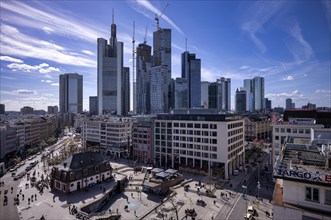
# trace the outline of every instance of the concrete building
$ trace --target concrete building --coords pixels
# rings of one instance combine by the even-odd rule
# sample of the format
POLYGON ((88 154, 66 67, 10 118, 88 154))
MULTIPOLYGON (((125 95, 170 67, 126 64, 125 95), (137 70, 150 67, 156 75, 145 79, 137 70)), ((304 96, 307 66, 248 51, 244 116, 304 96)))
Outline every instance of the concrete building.
POLYGON ((133 125, 132 136, 133 155, 133 160, 141 162, 148 164, 152 163, 154 161, 153 140, 154 134, 153 136, 154 127, 153 129, 154 124, 153 122, 156 116, 152 116, 148 115, 150 116, 136 116, 132 118, 133 125))
POLYGON ((0 104, 0 114, 5 114, 5 105, 4 104, 0 104))
POLYGON ((291 109, 295 108, 295 103, 293 103, 291 98, 287 98, 286 101, 286 109, 291 109))
POLYGON ((17 146, 16 129, 7 125, 4 124, 0 124, 0 160, 2 160, 6 157, 9 157, 13 156, 16 152, 17 146))
POLYGON ((79 153, 72 156, 67 159, 60 164, 53 167, 50 176, 50 187, 57 190, 66 193, 70 193, 82 189, 86 188, 91 187, 99 183, 103 182, 112 177, 112 168, 109 162, 103 158, 100 154, 91 152, 86 152, 82 153, 79 153))
POLYGON ((330 210, 331 202, 331 173, 330 169, 331 147, 331 139, 317 140, 306 138, 294 138, 291 142, 286 144, 281 150, 279 159, 276 161, 274 169, 274 176, 276 183, 273 198, 273 219, 301 219, 306 220, 331 219, 331 214, 330 210), (306 142, 308 144, 302 144, 306 142))
POLYGON ((97 115, 98 113, 98 97, 96 96, 90 96, 89 99, 89 114, 93 115, 97 115))
POLYGON ((114 23, 114 17, 113 22, 111 26, 111 37, 108 44, 106 39, 100 38, 97 39, 97 70, 98 76, 97 83, 98 111, 99 115, 107 114, 109 113, 119 115, 128 115, 127 106, 127 101, 130 97, 128 95, 127 90, 129 86, 129 78, 128 69, 125 69, 123 65, 123 42, 118 42, 116 35, 116 26, 114 23))
POLYGON ((177 109, 168 114, 158 114, 154 124, 154 162, 156 166, 177 169, 190 172, 198 173, 224 179, 228 179, 234 170, 244 163, 244 120, 239 116, 227 114, 219 114, 219 111, 211 109, 177 109))
POLYGON ((208 104, 209 100, 208 91, 209 85, 210 83, 206 81, 202 81, 201 84, 201 106, 204 108, 208 108, 208 104))
POLYGON ((277 158, 280 154, 281 149, 286 142, 287 138, 293 137, 300 138, 310 138, 311 134, 311 129, 319 128, 323 128, 325 126, 321 124, 315 124, 315 119, 313 118, 290 118, 289 121, 279 122, 272 123, 272 164, 274 164, 277 158))
POLYGON ((175 107, 176 109, 181 108, 189 108, 189 85, 187 80, 183 78, 176 78, 174 83, 175 97, 175 107))
POLYGON ((132 154, 131 150, 132 140, 132 123, 130 118, 120 117, 101 117, 97 118, 86 118, 82 123, 82 135, 81 133, 82 143, 83 147, 89 147, 94 148, 102 152, 118 157, 123 157, 132 154))
POLYGON ((59 77, 59 99, 60 113, 82 113, 83 111, 83 76, 76 73, 68 73, 66 74, 61 74, 59 77))
POLYGON ((34 114, 34 109, 32 107, 28 106, 24 106, 24 107, 20 109, 20 112, 24 115, 30 114, 34 114))
POLYGON ((307 105, 302 106, 302 109, 316 109, 316 104, 313 104, 309 102, 308 101, 307 105))
POLYGON ((136 76, 137 74, 136 81, 136 113, 139 114, 149 114, 150 112, 150 72, 152 64, 151 47, 145 43, 141 44, 139 44, 136 50, 137 57, 136 58, 136 76))
POLYGON ((235 98, 235 108, 236 112, 243 113, 247 111, 246 108, 246 99, 247 97, 246 92, 244 88, 240 88, 240 90, 239 91, 237 87, 235 98))
POLYGON ((254 115, 250 116, 244 117, 245 123, 245 140, 248 141, 258 141, 262 140, 266 141, 267 140, 271 141, 272 136, 272 132, 271 121, 269 117, 263 116, 254 115))
POLYGON ((58 106, 48 106, 47 109, 47 114, 58 114, 58 106))
POLYGON ((186 108, 197 108, 201 107, 201 60, 196 58, 196 55, 188 52, 189 51, 185 51, 181 56, 182 74, 182 78, 187 80, 188 86, 188 107, 186 108))

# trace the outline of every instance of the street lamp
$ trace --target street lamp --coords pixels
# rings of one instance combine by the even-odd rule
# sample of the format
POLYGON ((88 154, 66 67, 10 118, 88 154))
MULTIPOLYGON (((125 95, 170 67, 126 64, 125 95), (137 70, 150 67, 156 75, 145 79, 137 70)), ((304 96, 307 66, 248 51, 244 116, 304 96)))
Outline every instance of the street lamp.
POLYGON ((258 198, 257 205, 259 205, 259 194, 260 186, 260 182, 258 180, 257 190, 258 188, 258 196, 257 200, 258 198))

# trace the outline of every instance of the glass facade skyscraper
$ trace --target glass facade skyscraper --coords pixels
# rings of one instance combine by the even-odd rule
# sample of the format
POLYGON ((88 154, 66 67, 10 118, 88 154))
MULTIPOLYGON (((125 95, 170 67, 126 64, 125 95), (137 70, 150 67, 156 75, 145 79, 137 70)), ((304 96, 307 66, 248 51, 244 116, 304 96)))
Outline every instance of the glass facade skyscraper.
POLYGON ((81 113, 83 110, 83 76, 76 73, 68 73, 66 74, 61 74, 59 77, 59 96, 60 113, 81 113))
POLYGON ((195 54, 191 54, 187 51, 185 51, 181 56, 182 72, 182 78, 187 80, 188 84, 188 108, 197 108, 201 107, 201 61, 200 59, 196 59, 196 55, 195 54))

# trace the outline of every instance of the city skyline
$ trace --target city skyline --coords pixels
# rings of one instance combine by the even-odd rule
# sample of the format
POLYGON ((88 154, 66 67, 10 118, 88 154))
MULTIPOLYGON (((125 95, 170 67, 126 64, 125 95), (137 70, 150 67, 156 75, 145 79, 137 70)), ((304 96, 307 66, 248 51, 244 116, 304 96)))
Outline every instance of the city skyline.
POLYGON ((136 46, 144 41, 146 27, 147 25, 147 45, 153 45, 152 35, 156 29, 154 17, 166 8, 165 12, 160 21, 160 28, 172 28, 172 78, 181 77, 181 54, 186 50, 197 55, 201 61, 201 80, 212 82, 221 77, 231 78, 231 109, 234 109, 234 100, 236 88, 243 87, 243 80, 260 76, 265 78, 265 97, 272 100, 272 107, 285 106, 285 100, 290 97, 298 108, 310 101, 318 106, 331 107, 330 84, 330 53, 331 9, 328 1, 283 2, 242 2, 214 1, 206 3, 202 1, 176 2, 170 1, 167 8, 166 2, 152 1, 124 1, 98 2, 86 1, 64 2, 33 2, 7 1, 1 3, 1 71, 0 82, 1 90, 0 103, 5 104, 7 111, 18 110, 24 106, 30 106, 36 109, 46 109, 51 105, 59 105, 58 75, 69 72, 76 72, 84 76, 84 97, 83 109, 89 110, 88 97, 97 95, 97 38, 110 39, 110 26, 112 22, 112 7, 115 11, 115 23, 117 27, 117 39, 124 43, 124 66, 132 67, 132 22, 136 24, 136 46), (188 40, 187 49, 185 43, 186 37, 188 40))

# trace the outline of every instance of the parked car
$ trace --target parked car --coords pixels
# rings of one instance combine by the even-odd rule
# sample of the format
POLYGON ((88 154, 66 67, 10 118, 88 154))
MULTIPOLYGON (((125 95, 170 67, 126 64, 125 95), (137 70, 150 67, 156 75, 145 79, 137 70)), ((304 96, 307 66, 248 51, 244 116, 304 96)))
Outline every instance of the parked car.
POLYGON ((244 216, 244 219, 249 220, 253 220, 254 218, 252 214, 248 213, 247 212, 244 216))
POLYGON ((257 212, 255 208, 251 205, 250 204, 247 208, 247 213, 249 213, 254 216, 257 216, 257 212))
POLYGON ((239 170, 235 169, 234 171, 233 169, 233 175, 236 176, 239 174, 239 170))

